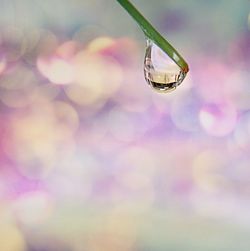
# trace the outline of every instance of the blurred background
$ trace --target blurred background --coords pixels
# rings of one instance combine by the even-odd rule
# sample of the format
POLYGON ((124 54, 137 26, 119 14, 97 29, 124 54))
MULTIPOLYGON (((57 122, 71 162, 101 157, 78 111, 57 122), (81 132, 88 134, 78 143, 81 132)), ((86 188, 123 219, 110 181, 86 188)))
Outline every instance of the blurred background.
POLYGON ((250 242, 250 63, 250 4, 249 0, 189 1, 176 0, 158 1, 133 0, 133 2, 182 54, 190 65, 190 72, 180 87, 172 94, 159 94, 150 89, 143 77, 143 61, 145 50, 145 37, 135 23, 115 0, 0 0, 0 251, 182 251, 249 250, 250 242))

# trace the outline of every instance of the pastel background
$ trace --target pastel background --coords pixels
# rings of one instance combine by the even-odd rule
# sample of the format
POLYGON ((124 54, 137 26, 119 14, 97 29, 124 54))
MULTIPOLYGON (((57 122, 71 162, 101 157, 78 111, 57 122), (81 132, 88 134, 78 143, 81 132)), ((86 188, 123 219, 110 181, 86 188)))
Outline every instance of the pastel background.
POLYGON ((146 83, 143 76, 143 59, 145 51, 145 39, 139 28, 115 0, 0 0, 0 251, 190 251, 248 251, 250 246, 250 57, 250 2, 246 0, 194 1, 171 0, 165 1, 134 0, 133 2, 185 57, 190 64, 190 73, 181 86, 174 93, 163 95, 153 92, 146 83))

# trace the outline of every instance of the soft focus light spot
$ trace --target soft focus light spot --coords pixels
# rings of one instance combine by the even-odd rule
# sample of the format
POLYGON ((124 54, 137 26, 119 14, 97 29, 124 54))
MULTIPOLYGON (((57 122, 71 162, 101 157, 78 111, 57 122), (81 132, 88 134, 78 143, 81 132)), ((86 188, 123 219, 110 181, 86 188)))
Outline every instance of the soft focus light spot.
POLYGON ((35 29, 30 31, 29 36, 30 40, 28 48, 24 56, 23 57, 25 61, 31 65, 35 65, 36 64, 39 57, 46 58, 54 53, 58 45, 58 40, 55 34, 48 30, 39 29, 35 29))
POLYGON ((218 105, 212 104, 214 105, 206 105, 201 109, 199 114, 200 122, 202 126, 205 130, 208 133, 214 136, 223 136, 227 135, 232 132, 236 124, 237 120, 237 113, 234 107, 233 106, 228 104, 224 105, 218 105))
POLYGON ((229 68, 229 66, 222 62, 220 58, 206 56, 202 58, 202 60, 194 71, 193 73, 194 85, 197 87, 196 90, 199 95, 202 99, 208 103, 218 103, 227 98, 228 96, 228 80, 230 81, 229 77, 232 73, 229 68), (206 70, 202 67, 206 64, 206 70), (212 78, 209 76, 216 76, 216 78, 212 78))
POLYGON ((14 157, 19 164, 20 162, 19 169, 24 175, 32 178, 38 178, 45 177, 51 170, 54 165, 56 154, 56 148, 59 138, 58 132, 54 132, 55 129, 52 118, 41 116, 41 118, 32 115, 19 119, 18 122, 13 121, 13 140, 14 145, 6 150, 9 152, 10 156, 14 157), (22 145, 22 147, 18 147, 18 145, 22 145))
POLYGON ((193 176, 196 183, 200 188, 208 192, 214 192, 218 190, 220 186, 223 186, 224 180, 223 176, 220 172, 220 170, 224 167, 225 163, 225 161, 223 157, 219 152, 213 151, 208 150, 208 151, 201 152, 194 160, 193 165, 193 176))
POLYGON ((102 96, 102 89, 96 88, 95 87, 90 85, 85 87, 86 86, 77 85, 73 85, 66 89, 65 90, 65 91, 67 95, 71 100, 80 105, 85 105, 87 106, 96 104, 101 106, 102 107, 103 106, 103 102, 100 102, 100 96, 102 96))
POLYGON ((114 137, 118 140, 124 141, 125 142, 129 142, 139 138, 146 132, 148 124, 150 124, 150 120, 143 119, 143 118, 142 114, 134 112, 129 112, 125 110, 117 108, 113 108, 109 113, 104 124, 104 126, 106 126, 108 132, 114 137))
POLYGON ((51 101, 55 99, 58 95, 60 91, 60 88, 56 85, 51 85, 51 83, 49 83, 47 84, 39 85, 34 88, 32 94, 32 99, 37 102, 42 102, 51 101))
POLYGON ((105 34, 105 29, 104 31, 103 27, 99 26, 96 24, 91 24, 89 25, 84 25, 77 30, 73 36, 73 40, 78 42, 82 44, 86 44, 93 40, 94 39, 101 36, 105 34))
POLYGON ((59 46, 56 50, 57 57, 58 56, 62 58, 70 60, 73 56, 74 57, 78 50, 79 50, 80 46, 81 45, 74 41, 67 41, 59 46))
POLYGON ((0 99, 6 106, 14 108, 22 108, 30 104, 34 101, 33 96, 33 92, 39 82, 38 83, 37 77, 34 72, 23 63, 20 63, 9 69, 1 76, 0 87, 2 88, 0 94, 0 99))
POLYGON ((85 105, 87 106, 97 104, 102 104, 109 97, 115 93, 121 84, 122 79, 123 75, 120 66, 113 60, 96 55, 85 53, 87 52, 80 52, 74 59, 76 74, 75 84, 65 87, 65 91, 68 97, 73 101, 80 105, 85 105))
POLYGON ((233 136, 234 141, 238 147, 247 151, 247 152, 249 151, 250 143, 250 113, 248 112, 241 116, 235 130, 233 136))
POLYGON ((212 127, 216 120, 215 116, 208 111, 201 111, 200 116, 202 123, 206 129, 207 128, 208 128, 212 127))
POLYGON ((0 250, 5 251, 25 251, 26 249, 25 242, 24 238, 19 230, 18 230, 16 226, 12 225, 1 224, 0 227, 0 250))
POLYGON ((85 199, 89 199, 92 194, 93 179, 94 181, 98 175, 97 171, 100 164, 97 160, 95 155, 85 152, 80 149, 78 152, 75 152, 67 156, 68 155, 61 156, 60 160, 58 160, 58 166, 60 166, 60 171, 51 175, 47 180, 47 186, 54 196, 63 200, 67 198, 70 200, 76 200, 80 199, 82 203, 85 199))
POLYGON ((45 60, 41 58, 37 60, 37 66, 40 72, 53 83, 58 84, 68 84, 74 81, 74 69, 72 63, 68 62, 65 60, 61 58, 55 57, 53 57, 49 60, 45 60))
POLYGON ((79 126, 79 119, 77 111, 74 108, 74 107, 67 103, 59 101, 58 101, 54 103, 54 114, 56 121, 57 127, 59 131, 63 137, 71 137, 77 130, 79 126))
POLYGON ((130 69, 138 65, 138 59, 139 61, 138 52, 138 44, 133 40, 125 37, 125 38, 114 39, 110 38, 103 37, 99 37, 92 42, 90 44, 91 47, 94 47, 93 50, 88 50, 87 48, 87 52, 97 53, 106 57, 110 57, 116 60, 119 64, 128 69, 130 69))
POLYGON ((40 84, 38 79, 34 72, 29 68, 23 64, 19 64, 12 69, 3 74, 1 78, 0 85, 1 89, 0 96, 1 101, 7 106, 13 108, 22 108, 37 102, 39 100, 52 100, 58 93, 58 89, 54 86, 46 84, 40 84))
POLYGON ((228 169, 226 173, 224 174, 225 176, 228 180, 228 182, 233 188, 238 189, 241 194, 247 195, 249 192, 250 186, 249 184, 250 180, 249 157, 247 154, 242 154, 239 162, 239 158, 233 158, 229 165, 228 164, 228 169))
POLYGON ((87 85, 94 85, 102 89, 104 94, 113 94, 117 90, 120 85, 123 78, 123 73, 121 68, 118 63, 110 58, 103 57, 96 54, 92 54, 81 52, 75 57, 76 70, 77 74, 76 78, 76 82, 84 86, 87 85))
POLYGON ((32 88, 29 93, 25 91, 19 90, 11 90, 5 91, 7 90, 2 90, 0 93, 0 99, 3 103, 5 105, 8 107, 15 108, 22 108, 28 106, 32 101, 32 88))
POLYGON ((132 122, 130 118, 129 113, 127 113, 123 111, 117 109, 113 109, 109 114, 109 117, 107 122, 110 133, 116 138, 123 141, 131 141, 136 138, 137 135, 136 134, 137 131, 134 124, 130 123, 132 122))
POLYGON ((51 201, 49 197, 46 193, 42 192, 32 192, 25 194, 20 197, 14 202, 13 207, 14 214, 16 218, 21 224, 29 226, 33 226, 41 224, 45 221, 51 216, 53 209, 51 201))
MULTIPOLYGON (((146 110, 150 107, 151 103, 151 98, 152 92, 146 85, 140 84, 138 83, 143 83, 145 81, 142 74, 138 73, 135 69, 131 69, 130 71, 125 71, 124 74, 124 78, 122 83, 119 89, 118 88, 118 93, 112 97, 112 101, 113 100, 120 106, 125 110, 131 112, 146 112, 146 110), (136 91, 135 89, 136 86, 136 91)), ((159 99, 159 94, 158 97, 159 99)))
POLYGON ((106 37, 99 37, 97 38, 92 41, 91 42, 88 46, 87 49, 89 52, 96 52, 101 51, 101 50, 113 45, 115 42, 112 38, 106 37))
POLYGON ((46 53, 44 56, 43 52, 39 58, 38 58, 37 62, 37 66, 40 72, 53 83, 58 84, 68 84, 74 82, 75 78, 75 71, 73 61, 72 61, 79 48, 79 44, 73 41, 67 41, 59 46, 52 52, 49 54, 46 53))
POLYGON ((5 27, 1 27, 0 34, 0 51, 2 55, 3 53, 5 57, 8 62, 11 62, 19 60, 22 55, 24 55, 27 44, 27 41, 25 36, 22 30, 16 26, 7 26, 5 27))
POLYGON ((174 100, 172 103, 171 108, 171 117, 174 123, 178 129, 191 132, 193 131, 197 131, 200 129, 199 122, 199 108, 201 104, 200 105, 201 102, 197 100, 194 96, 189 93, 184 92, 183 94, 179 94, 174 100))
POLYGON ((73 136, 78 127, 79 123, 78 114, 72 106, 63 102, 55 102, 53 105, 46 103, 35 104, 32 110, 24 115, 20 115, 11 121, 10 132, 10 136, 8 142, 6 142, 5 147, 6 153, 13 158, 19 163, 18 167, 22 174, 31 178, 43 178, 47 176, 56 165, 56 159, 61 155, 71 151, 73 139, 73 136))
POLYGON ((0 86, 1 87, 8 90, 22 90, 30 92, 33 86, 34 87, 38 82, 37 77, 34 71, 28 67, 24 63, 20 62, 10 69, 1 77, 0 86))

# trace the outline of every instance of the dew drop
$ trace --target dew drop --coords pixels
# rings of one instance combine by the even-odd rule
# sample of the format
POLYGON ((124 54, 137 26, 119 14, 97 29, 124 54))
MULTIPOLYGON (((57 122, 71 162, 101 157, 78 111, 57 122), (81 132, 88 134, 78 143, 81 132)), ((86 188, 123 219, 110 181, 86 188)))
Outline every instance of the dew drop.
POLYGON ((180 85, 185 78, 186 74, 171 58, 154 43, 148 39, 144 64, 144 70, 145 78, 149 85, 155 90, 159 92, 164 93, 172 91, 176 89, 176 87, 180 85))

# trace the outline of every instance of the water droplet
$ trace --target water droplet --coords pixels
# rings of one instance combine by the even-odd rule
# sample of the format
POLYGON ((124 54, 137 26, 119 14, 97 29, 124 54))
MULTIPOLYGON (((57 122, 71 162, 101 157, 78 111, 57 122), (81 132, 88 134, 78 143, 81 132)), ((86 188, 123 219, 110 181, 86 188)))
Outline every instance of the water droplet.
POLYGON ((175 90, 177 86, 181 84, 184 79, 186 74, 171 58, 154 43, 148 39, 144 64, 144 70, 145 78, 149 85, 155 90, 162 93, 169 92, 175 90))

